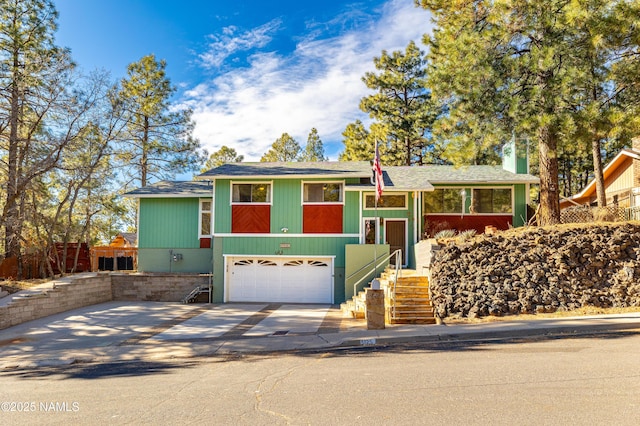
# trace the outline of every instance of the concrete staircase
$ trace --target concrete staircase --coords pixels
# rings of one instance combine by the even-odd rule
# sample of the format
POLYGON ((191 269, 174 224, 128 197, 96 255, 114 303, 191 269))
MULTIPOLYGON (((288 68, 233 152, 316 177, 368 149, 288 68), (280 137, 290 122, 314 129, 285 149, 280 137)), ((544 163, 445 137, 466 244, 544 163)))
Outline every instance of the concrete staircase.
POLYGON ((429 295, 429 282, 426 276, 418 275, 415 271, 405 270, 401 270, 402 273, 394 284, 395 274, 392 270, 384 273, 388 275, 384 281, 388 284, 383 286, 385 292, 385 319, 388 324, 436 324, 436 320, 434 314, 429 295))
MULTIPOLYGON (((382 288, 385 292, 385 323, 390 324, 435 324, 436 322, 430 300, 428 278, 412 270, 401 270, 395 284, 395 270, 389 269, 383 273, 379 279, 382 288)), ((341 309, 345 317, 358 318, 365 318, 365 291, 360 291, 356 296, 342 304, 341 309)))
POLYGON ((341 310, 344 317, 361 319, 365 319, 365 308, 366 304, 365 299, 365 291, 363 290, 356 295, 352 298, 341 304, 341 310))

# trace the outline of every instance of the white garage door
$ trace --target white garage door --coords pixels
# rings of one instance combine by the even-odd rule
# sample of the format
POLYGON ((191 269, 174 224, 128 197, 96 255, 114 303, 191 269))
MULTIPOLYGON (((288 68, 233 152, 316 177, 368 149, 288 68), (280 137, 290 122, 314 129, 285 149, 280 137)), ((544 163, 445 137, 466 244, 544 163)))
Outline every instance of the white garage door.
POLYGON ((234 257, 227 257, 227 295, 226 300, 230 302, 279 302, 302 303, 333 303, 333 275, 332 258, 283 258, 261 257, 234 257))

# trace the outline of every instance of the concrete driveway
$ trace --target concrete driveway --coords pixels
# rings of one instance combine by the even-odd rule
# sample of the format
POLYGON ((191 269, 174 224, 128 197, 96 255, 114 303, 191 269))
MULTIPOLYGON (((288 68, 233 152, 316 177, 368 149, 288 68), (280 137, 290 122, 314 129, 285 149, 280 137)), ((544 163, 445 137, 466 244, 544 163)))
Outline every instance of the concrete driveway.
POLYGON ((35 355, 100 348, 160 343, 201 342, 211 342, 260 337, 290 335, 306 335, 339 331, 341 318, 339 310, 328 305, 256 304, 190 304, 151 302, 109 302, 74 310, 29 322, 0 331, 0 357, 35 355))

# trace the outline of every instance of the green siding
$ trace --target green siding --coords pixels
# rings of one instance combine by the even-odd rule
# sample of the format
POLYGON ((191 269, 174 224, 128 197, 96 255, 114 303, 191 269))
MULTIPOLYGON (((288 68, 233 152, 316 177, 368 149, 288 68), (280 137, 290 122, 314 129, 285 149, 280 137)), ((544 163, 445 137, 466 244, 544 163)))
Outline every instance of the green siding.
POLYGON ((142 198, 140 201, 138 243, 139 248, 200 248, 198 231, 199 209, 199 198, 182 198, 148 199, 142 198))
POLYGON ((524 226, 526 222, 527 215, 526 192, 526 185, 522 184, 514 185, 514 194, 515 206, 513 219, 513 223, 514 227, 524 226))
POLYGON ((528 143, 522 140, 516 143, 514 140, 508 142, 503 146, 502 153, 502 163, 505 170, 518 174, 525 174, 529 173, 528 168, 528 143))
POLYGON ((345 201, 343 213, 343 233, 355 234, 359 233, 360 229, 359 217, 359 211, 360 207, 359 200, 360 192, 345 191, 345 201))
MULTIPOLYGON (((345 263, 344 256, 344 244, 358 244, 358 237, 287 237, 284 233, 281 238, 271 237, 223 237, 222 253, 233 255, 267 255, 272 256, 276 255, 295 256, 336 256, 334 266, 343 267, 345 263), (281 244, 287 244, 291 246, 287 248, 281 248, 281 244)), ((214 238, 215 241, 221 238, 214 238)))
POLYGON ((230 180, 226 179, 215 181, 215 197, 214 204, 215 208, 214 215, 214 233, 231 233, 231 207, 230 202, 231 198, 230 189, 230 180))
POLYGON ((138 270, 142 272, 206 273, 210 273, 212 268, 212 255, 213 253, 211 249, 174 249, 170 252, 171 249, 151 249, 147 248, 138 250, 138 270), (176 254, 182 254, 182 259, 175 261, 171 261, 171 253, 176 254))
POLYGON ((271 212, 271 233, 275 233, 280 234, 282 228, 288 228, 288 233, 302 233, 302 222, 301 181, 296 179, 288 179, 286 180, 277 180, 273 182, 273 200, 271 212))

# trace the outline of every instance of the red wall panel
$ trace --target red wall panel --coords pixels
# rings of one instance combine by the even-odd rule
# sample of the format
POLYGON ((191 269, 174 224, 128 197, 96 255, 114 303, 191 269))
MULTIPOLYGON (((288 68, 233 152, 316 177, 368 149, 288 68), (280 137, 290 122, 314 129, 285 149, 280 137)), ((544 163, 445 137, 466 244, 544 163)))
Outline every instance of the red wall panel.
POLYGON ((270 233, 270 205, 232 205, 232 233, 270 233))
POLYGON ((448 229, 452 229, 457 231, 461 231, 473 229, 480 233, 484 233, 486 226, 494 226, 499 230, 507 230, 512 224, 513 219, 511 215, 483 215, 479 214, 459 216, 460 215, 447 215, 429 214, 424 216, 425 222, 425 226, 427 233, 431 236, 442 230, 448 229))
POLYGON ((343 233, 343 205, 303 205, 303 233, 334 233, 338 234, 343 233))

